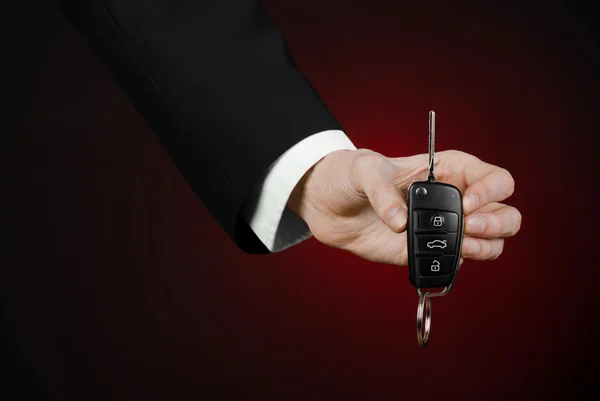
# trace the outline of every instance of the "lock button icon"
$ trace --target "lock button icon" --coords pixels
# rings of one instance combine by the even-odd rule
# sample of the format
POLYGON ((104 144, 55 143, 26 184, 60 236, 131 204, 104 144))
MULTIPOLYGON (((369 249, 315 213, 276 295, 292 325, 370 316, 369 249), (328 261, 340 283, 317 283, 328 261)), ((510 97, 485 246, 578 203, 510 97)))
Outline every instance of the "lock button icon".
POLYGON ((437 215, 436 217, 435 215, 432 221, 432 225, 435 227, 442 227, 443 223, 443 219, 442 216, 437 215))

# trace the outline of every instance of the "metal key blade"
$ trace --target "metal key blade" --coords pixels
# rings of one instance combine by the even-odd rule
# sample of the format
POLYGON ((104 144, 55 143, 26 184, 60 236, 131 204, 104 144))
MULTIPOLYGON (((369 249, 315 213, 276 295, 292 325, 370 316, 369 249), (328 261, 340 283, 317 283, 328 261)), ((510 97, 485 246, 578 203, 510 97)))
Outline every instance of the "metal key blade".
POLYGON ((435 130, 435 113, 432 109, 429 113, 429 173, 427 181, 431 182, 435 182, 434 167, 435 130))

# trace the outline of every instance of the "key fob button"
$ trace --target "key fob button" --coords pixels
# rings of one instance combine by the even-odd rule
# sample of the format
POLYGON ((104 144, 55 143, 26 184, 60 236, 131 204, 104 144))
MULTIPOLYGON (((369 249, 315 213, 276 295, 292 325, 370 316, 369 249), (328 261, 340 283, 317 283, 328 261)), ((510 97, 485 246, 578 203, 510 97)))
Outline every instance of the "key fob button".
POLYGON ((428 210, 421 210, 420 214, 418 231, 437 232, 457 232, 458 228, 458 217, 457 213, 428 210))
POLYGON ((457 233, 451 234, 420 234, 417 236, 418 240, 418 251, 419 255, 423 254, 454 255, 456 252, 456 239, 457 233))
POLYGON ((446 275, 452 273, 452 269, 454 260, 454 256, 436 256, 428 257, 420 256, 416 258, 419 271, 421 276, 441 276, 446 275))

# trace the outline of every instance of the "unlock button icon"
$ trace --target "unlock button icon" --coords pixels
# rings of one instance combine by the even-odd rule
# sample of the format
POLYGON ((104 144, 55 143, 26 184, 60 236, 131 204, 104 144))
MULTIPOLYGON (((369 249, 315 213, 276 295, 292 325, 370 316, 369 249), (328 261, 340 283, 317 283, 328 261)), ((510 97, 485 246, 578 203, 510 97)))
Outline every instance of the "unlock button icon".
POLYGON ((452 273, 453 271, 452 267, 455 259, 455 255, 451 255, 429 256, 424 255, 417 257, 417 261, 419 268, 418 272, 420 276, 426 276, 433 277, 447 275, 452 273))

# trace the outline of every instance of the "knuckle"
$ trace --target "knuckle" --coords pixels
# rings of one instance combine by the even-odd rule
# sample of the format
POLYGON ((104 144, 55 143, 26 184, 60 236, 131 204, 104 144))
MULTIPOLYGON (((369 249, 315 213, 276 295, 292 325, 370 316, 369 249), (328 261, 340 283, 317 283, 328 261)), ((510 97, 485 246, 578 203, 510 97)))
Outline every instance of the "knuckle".
POLYGON ((514 236, 520 229, 522 217, 521 218, 521 213, 515 208, 510 208, 512 209, 510 212, 508 219, 510 221, 508 224, 509 229, 505 232, 506 236, 514 236))
POLYGON ((491 247, 491 251, 490 260, 494 260, 498 258, 502 254, 504 246, 504 241, 500 238, 495 246, 491 247))
POLYGON ((500 172, 502 179, 502 184, 506 192, 506 197, 510 196, 514 193, 515 187, 515 181, 513 176, 512 175, 508 170, 504 168, 500 168, 500 172))
POLYGON ((484 222, 484 226, 482 234, 486 236, 494 236, 501 235, 504 227, 498 215, 493 214, 489 214, 481 218, 484 222))
POLYGON ((517 233, 520 230, 522 221, 522 216, 520 212, 516 209, 515 208, 514 219, 515 221, 514 226, 514 230, 513 235, 517 233))
POLYGON ((442 152, 452 157, 461 158, 462 158, 469 155, 468 154, 462 151, 454 149, 450 149, 442 152))
POLYGON ((465 256, 471 257, 472 258, 479 259, 481 256, 484 250, 482 244, 477 239, 473 238, 469 237, 471 238, 465 238, 465 245, 464 243, 465 248, 463 248, 465 251, 465 256))
POLYGON ((494 192, 493 188, 489 185, 485 183, 482 183, 478 190, 480 198, 479 207, 486 205, 494 198, 494 192))
POLYGON ((471 154, 464 151, 453 149, 445 151, 439 153, 446 153, 450 158, 455 159, 457 163, 462 164, 466 169, 466 165, 475 162, 483 162, 479 158, 471 154))
POLYGON ((362 170, 369 170, 378 167, 384 161, 384 157, 382 155, 372 152, 367 153, 362 153, 358 155, 354 161, 356 168, 362 170))
POLYGON ((365 187, 365 183, 369 176, 372 176, 372 171, 383 161, 383 156, 374 152, 361 150, 351 163, 349 175, 349 180, 352 184, 352 187, 359 191, 365 187))

